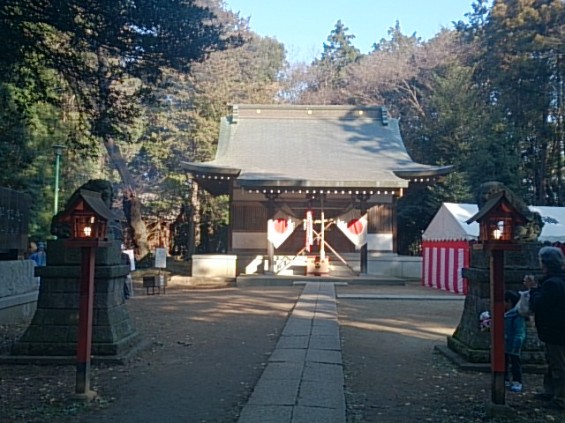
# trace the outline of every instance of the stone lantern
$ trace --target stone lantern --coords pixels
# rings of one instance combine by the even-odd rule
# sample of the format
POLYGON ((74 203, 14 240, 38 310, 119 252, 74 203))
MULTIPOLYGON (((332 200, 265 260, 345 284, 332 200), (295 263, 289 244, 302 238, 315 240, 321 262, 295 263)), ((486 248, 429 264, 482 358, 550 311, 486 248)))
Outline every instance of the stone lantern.
POLYGON ((46 266, 36 268, 36 275, 41 277, 37 305, 32 322, 12 349, 10 356, 0 359, 0 363, 77 364, 77 378, 76 393, 90 397, 93 392, 89 390, 88 372, 90 363, 122 363, 138 351, 141 346, 141 338, 134 326, 127 310, 123 288, 131 268, 121 261, 121 238, 117 238, 117 216, 110 207, 112 196, 110 182, 94 180, 74 192, 61 212, 56 215, 52 224, 52 233, 58 237, 48 242, 46 266))

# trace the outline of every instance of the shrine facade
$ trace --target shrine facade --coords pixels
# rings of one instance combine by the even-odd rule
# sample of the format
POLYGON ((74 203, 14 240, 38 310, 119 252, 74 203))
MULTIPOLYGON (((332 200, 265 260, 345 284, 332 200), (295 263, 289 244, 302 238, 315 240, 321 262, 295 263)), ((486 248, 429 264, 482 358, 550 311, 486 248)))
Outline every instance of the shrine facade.
POLYGON ((222 117, 216 157, 211 162, 183 162, 184 168, 201 187, 214 195, 229 195, 230 219, 228 231, 228 254, 237 256, 237 273, 279 273, 290 268, 294 260, 303 257, 313 257, 320 262, 329 257, 350 267, 352 257, 358 258, 360 273, 370 273, 370 257, 396 254, 396 202, 410 185, 416 183, 431 183, 451 171, 451 166, 432 166, 414 162, 406 151, 400 132, 398 120, 390 117, 386 107, 290 105, 234 105, 229 116, 222 117))

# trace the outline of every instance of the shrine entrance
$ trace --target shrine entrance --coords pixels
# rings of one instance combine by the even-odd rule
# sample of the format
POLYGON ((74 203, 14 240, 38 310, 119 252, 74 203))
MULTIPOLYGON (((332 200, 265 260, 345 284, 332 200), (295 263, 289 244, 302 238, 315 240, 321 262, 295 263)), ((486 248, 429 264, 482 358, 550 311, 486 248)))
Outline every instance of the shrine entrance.
POLYGON ((281 217, 269 220, 268 238, 270 246, 268 256, 269 272, 276 275, 281 274, 288 270, 299 257, 306 257, 306 276, 326 276, 331 274, 330 257, 326 251, 328 251, 355 276, 359 274, 326 238, 326 234, 332 229, 337 229, 339 225, 347 231, 351 231, 352 235, 358 240, 352 238, 353 242, 357 241, 362 248, 366 243, 366 237, 367 221, 366 216, 345 222, 336 218, 326 218, 324 210, 322 207, 316 217, 315 211, 309 210, 299 226, 296 230, 303 235, 304 245, 294 255, 277 264, 275 258, 275 250, 291 234, 296 223, 290 218, 281 217))

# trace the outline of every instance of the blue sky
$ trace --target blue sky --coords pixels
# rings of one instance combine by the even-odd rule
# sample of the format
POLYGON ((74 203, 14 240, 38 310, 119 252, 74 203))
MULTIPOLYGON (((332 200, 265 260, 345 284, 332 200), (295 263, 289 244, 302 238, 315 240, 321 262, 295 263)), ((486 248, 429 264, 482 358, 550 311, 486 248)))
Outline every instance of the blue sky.
POLYGON ((304 60, 309 61, 321 54, 323 44, 339 19, 349 30, 349 34, 355 35, 354 44, 363 53, 370 51, 372 44, 383 38, 388 38, 387 31, 398 19, 403 34, 410 35, 414 32, 424 39, 429 39, 439 32, 442 27, 453 28, 452 22, 465 19, 464 14, 472 11, 472 0, 435 0, 431 1, 417 0, 257 0, 226 0, 227 8, 235 12, 239 11, 242 17, 251 17, 250 24, 252 30, 264 36, 271 36, 285 44, 289 60, 294 61, 304 60))

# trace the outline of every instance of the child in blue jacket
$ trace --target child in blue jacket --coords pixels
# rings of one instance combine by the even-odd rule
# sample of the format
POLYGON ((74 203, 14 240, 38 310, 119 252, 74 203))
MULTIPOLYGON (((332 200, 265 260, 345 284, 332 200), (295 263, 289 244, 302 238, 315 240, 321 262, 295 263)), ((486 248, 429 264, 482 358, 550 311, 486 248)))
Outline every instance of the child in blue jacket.
POLYGON ((522 369, 520 356, 522 347, 526 338, 526 318, 519 314, 516 309, 516 305, 521 296, 515 291, 507 291, 504 298, 506 311, 504 316, 505 342, 505 348, 506 380, 511 392, 522 392, 522 369), (510 370, 512 377, 512 381, 510 384, 510 370))

